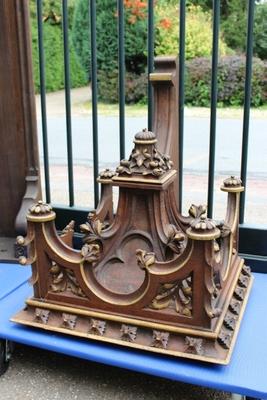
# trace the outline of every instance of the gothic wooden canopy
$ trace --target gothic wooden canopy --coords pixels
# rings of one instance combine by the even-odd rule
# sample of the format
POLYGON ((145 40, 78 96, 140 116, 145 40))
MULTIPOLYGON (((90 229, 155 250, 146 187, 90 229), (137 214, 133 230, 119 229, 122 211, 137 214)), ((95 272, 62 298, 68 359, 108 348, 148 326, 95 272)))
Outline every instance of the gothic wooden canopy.
MULTIPOLYGON (((31 263, 32 270, 33 297, 26 300, 26 308, 11 319, 16 322, 48 330, 155 352, 224 364, 229 362, 248 297, 252 281, 250 270, 238 255, 238 214, 240 193, 244 189, 239 178, 231 177, 225 180, 221 189, 228 194, 228 206, 225 221, 219 222, 206 218, 206 207, 192 205, 187 216, 183 216, 178 212, 176 194, 177 174, 170 157, 157 147, 157 135, 145 129, 134 136, 134 147, 129 159, 121 161, 115 172, 106 169, 100 174, 99 181, 102 187, 102 198, 96 211, 88 214, 88 219, 80 228, 84 234, 82 250, 72 248, 71 239, 73 231, 73 223, 68 224, 60 237, 56 231, 54 223, 56 216, 50 205, 40 202, 31 207, 27 216, 28 226, 27 238, 17 237, 18 244, 28 247, 28 258, 20 257, 21 264, 31 263), (119 200, 116 216, 112 213, 111 198, 113 186, 119 186, 119 200)), ((160 85, 156 87, 158 101, 174 87, 159 74, 153 78, 160 85)))

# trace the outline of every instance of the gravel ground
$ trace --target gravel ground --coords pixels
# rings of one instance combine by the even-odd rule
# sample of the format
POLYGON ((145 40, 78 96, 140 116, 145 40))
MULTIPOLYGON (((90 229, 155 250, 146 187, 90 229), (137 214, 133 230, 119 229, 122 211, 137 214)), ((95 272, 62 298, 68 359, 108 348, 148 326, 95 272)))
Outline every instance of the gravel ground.
POLYGON ((0 379, 0 400, 55 400, 59 399, 70 400, 127 400, 153 400, 157 399, 180 400, 230 400, 230 394, 181 383, 171 381, 129 371, 68 357, 63 355, 20 345, 16 345, 9 369, 0 379))

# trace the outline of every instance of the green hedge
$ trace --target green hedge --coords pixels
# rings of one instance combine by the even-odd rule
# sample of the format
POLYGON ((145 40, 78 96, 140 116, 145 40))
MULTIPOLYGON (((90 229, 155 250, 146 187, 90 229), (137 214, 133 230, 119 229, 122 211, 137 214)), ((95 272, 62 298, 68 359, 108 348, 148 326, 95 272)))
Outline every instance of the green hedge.
MULTIPOLYGON (((218 68, 218 104, 222 106, 238 106, 243 105, 244 101, 245 71, 245 56, 226 56, 219 59, 218 68)), ((209 58, 198 58, 186 63, 185 95, 186 103, 195 106, 210 106, 210 98, 211 62, 209 58)), ((267 102, 267 63, 260 60, 254 57, 253 62, 252 85, 252 92, 251 105, 257 107, 267 102)))
MULTIPOLYGON (((147 73, 138 74, 131 72, 126 72, 125 81, 125 101, 127 104, 140 103, 146 103, 147 97, 147 73)), ((109 103, 118 103, 119 98, 118 75, 118 69, 113 71, 98 71, 98 91, 99 99, 104 102, 109 103)))
MULTIPOLYGON (((53 2, 46 0, 44 3, 44 8, 43 17, 48 19, 43 24, 44 50, 45 56, 46 90, 48 91, 55 91, 64 88, 64 74, 63 51, 63 39, 60 7, 57 2, 53 2)), ((33 71, 34 75, 35 91, 39 92, 40 88, 39 69, 38 46, 38 41, 37 20, 35 6, 35 1, 31 0, 30 6, 31 14, 32 51, 33 59, 33 71)), ((69 55, 70 61, 70 69, 71 87, 80 87, 86 85, 88 82, 85 72, 82 68, 78 60, 71 41, 70 42, 70 51, 69 55)), ((72 11, 73 7, 71 7, 69 11, 72 11)))
MULTIPOLYGON (((245 71, 245 56, 224 56, 219 59, 218 68, 218 106, 242 106, 244 102, 245 71)), ((210 107, 211 75, 211 59, 202 57, 186 61, 185 86, 185 100, 187 105, 210 107)), ((253 58, 252 88, 252 94, 251 105, 257 107, 267 103, 267 63, 257 58, 253 58)), ((126 74, 126 102, 131 103, 140 102, 144 103, 146 101, 147 79, 145 72, 139 76, 131 73, 126 74)), ((99 71, 99 94, 102 100, 108 102, 118 102, 118 73, 116 70, 112 72, 99 71)))

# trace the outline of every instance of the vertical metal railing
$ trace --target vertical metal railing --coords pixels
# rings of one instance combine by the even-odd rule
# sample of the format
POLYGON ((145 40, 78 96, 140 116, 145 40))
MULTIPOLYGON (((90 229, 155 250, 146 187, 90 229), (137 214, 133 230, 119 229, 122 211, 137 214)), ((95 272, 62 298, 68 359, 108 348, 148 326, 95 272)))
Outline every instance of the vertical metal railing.
POLYGON ((125 46, 124 33, 125 29, 124 24, 124 0, 118 0, 118 49, 119 55, 118 53, 119 75, 119 126, 120 148, 120 159, 125 159, 125 46))
POLYGON ((91 79, 92 101, 92 116, 93 138, 93 156, 94 190, 94 204, 96 209, 99 200, 99 186, 97 180, 99 169, 98 139, 98 123, 97 100, 97 56, 96 33, 96 4, 95 0, 90 0, 90 27, 91 49, 91 79))
MULTIPOLYGON (((246 186, 247 176, 248 147, 249 135, 250 110, 251 100, 251 85, 252 69, 253 47, 253 30, 254 20, 255 0, 249 0, 248 5, 247 32, 246 57, 246 65, 245 88, 244 108, 243 121, 243 136, 242 145, 241 168, 241 178, 244 186, 246 186)), ((245 192, 241 193, 240 212, 240 223, 244 223, 245 207, 245 192)))
POLYGON ((180 0, 179 25, 179 85, 178 108, 178 116, 179 120, 178 124, 179 134, 179 206, 180 212, 182 209, 183 185, 183 158, 184 136, 184 114, 185 92, 185 88, 184 84, 185 76, 185 38, 186 16, 186 0, 180 0))
MULTIPOLYGON (((217 85, 220 21, 220 0, 213 0, 213 23, 211 83, 209 154, 208 185, 208 216, 212 218, 213 210, 214 177, 215 171, 216 149, 217 93, 218 89, 217 85)), ((97 76, 97 32, 96 28, 97 4, 96 0, 88 0, 89 7, 91 66, 92 112, 93 144, 94 205, 97 206, 99 199, 99 187, 97 180, 99 169, 98 140, 98 99, 97 76)), ((71 91, 69 47, 68 0, 62 0, 62 24, 64 51, 65 100, 68 167, 69 207, 75 206, 73 168, 72 133, 71 98, 71 91)), ((253 55, 253 29, 255 0, 248 0, 247 44, 246 59, 246 72, 244 94, 243 136, 241 162, 241 177, 244 184, 246 184, 248 151, 249 127, 251 94, 252 59, 253 55)), ((179 98, 178 106, 179 116, 179 175, 180 209, 182 208, 183 174, 184 113, 185 95, 185 58, 186 26, 186 0, 177 0, 179 7, 179 98)), ((42 130, 46 201, 51 201, 47 123, 45 80, 45 58, 43 40, 43 15, 42 0, 36 0, 37 10, 39 57, 40 89, 41 100, 42 130)), ((120 158, 125 158, 125 81, 126 77, 125 58, 125 19, 124 0, 117 0, 118 22, 118 65, 119 75, 118 79, 119 87, 119 128, 120 158)), ((148 74, 154 70, 154 37, 155 33, 154 6, 154 0, 147 0, 147 68, 148 74)), ((153 116, 153 89, 151 84, 148 80, 148 128, 152 130, 153 116)), ((245 202, 245 194, 241 194, 240 223, 244 222, 245 202)))
POLYGON ((48 145, 47 122, 46 99, 45 67, 44 45, 43 42, 43 24, 42 15, 43 13, 42 0, 36 0, 37 12, 38 36, 39 62, 39 70, 40 88, 41 110, 42 134, 43 146, 44 168, 45 188, 46 200, 49 204, 51 201, 50 181, 49 166, 49 156, 48 145))
POLYGON ((215 161, 216 141, 216 125, 217 103, 217 79, 218 63, 219 41, 219 35, 220 13, 220 0, 213 0, 213 28, 212 51, 212 63, 211 86, 211 99, 210 122, 210 134, 209 155, 208 190, 208 217, 212 219, 213 211, 214 182, 215 161))
MULTIPOLYGON (((148 0, 148 57, 147 61, 148 75, 152 72, 153 72, 154 66, 154 1, 152 0, 148 0)), ((153 89, 152 84, 149 80, 148 83, 148 129, 152 131, 153 119, 153 89)))
POLYGON ((72 139, 72 132, 71 109, 71 100, 70 89, 71 85, 70 78, 70 72, 69 49, 69 37, 68 33, 69 29, 68 23, 68 19, 67 0, 62 0, 62 5, 63 27, 63 38, 64 68, 65 90, 65 98, 66 120, 67 149, 68 167, 68 175, 69 197, 69 205, 70 207, 74 206, 74 189, 73 166, 73 162, 72 139))

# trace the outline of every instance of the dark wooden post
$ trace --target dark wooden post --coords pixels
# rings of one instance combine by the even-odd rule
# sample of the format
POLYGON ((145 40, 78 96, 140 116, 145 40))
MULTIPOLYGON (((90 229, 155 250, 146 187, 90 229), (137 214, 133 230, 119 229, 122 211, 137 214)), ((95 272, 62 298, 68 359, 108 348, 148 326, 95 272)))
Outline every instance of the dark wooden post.
MULTIPOLYGON (((177 171, 179 168, 179 146, 178 123, 178 70, 176 57, 168 56, 160 56, 155 58, 155 70, 149 77, 154 89, 154 116, 152 130, 156 134, 158 141, 158 148, 165 154, 170 155, 171 159, 174 163, 174 167, 177 171)), ((175 182, 175 194, 178 207, 179 209, 179 175, 178 173, 175 182)))
MULTIPOLYGON (((31 44, 29 22, 29 0, 0 0, 0 23, 1 27, 0 44, 0 144, 0 236, 3 245, 3 237, 14 237, 18 232, 22 234, 26 227, 25 213, 28 207, 40 194, 39 164, 37 138, 36 116, 31 54, 31 44)), ((2 245, 2 256, 5 250, 2 245)))

